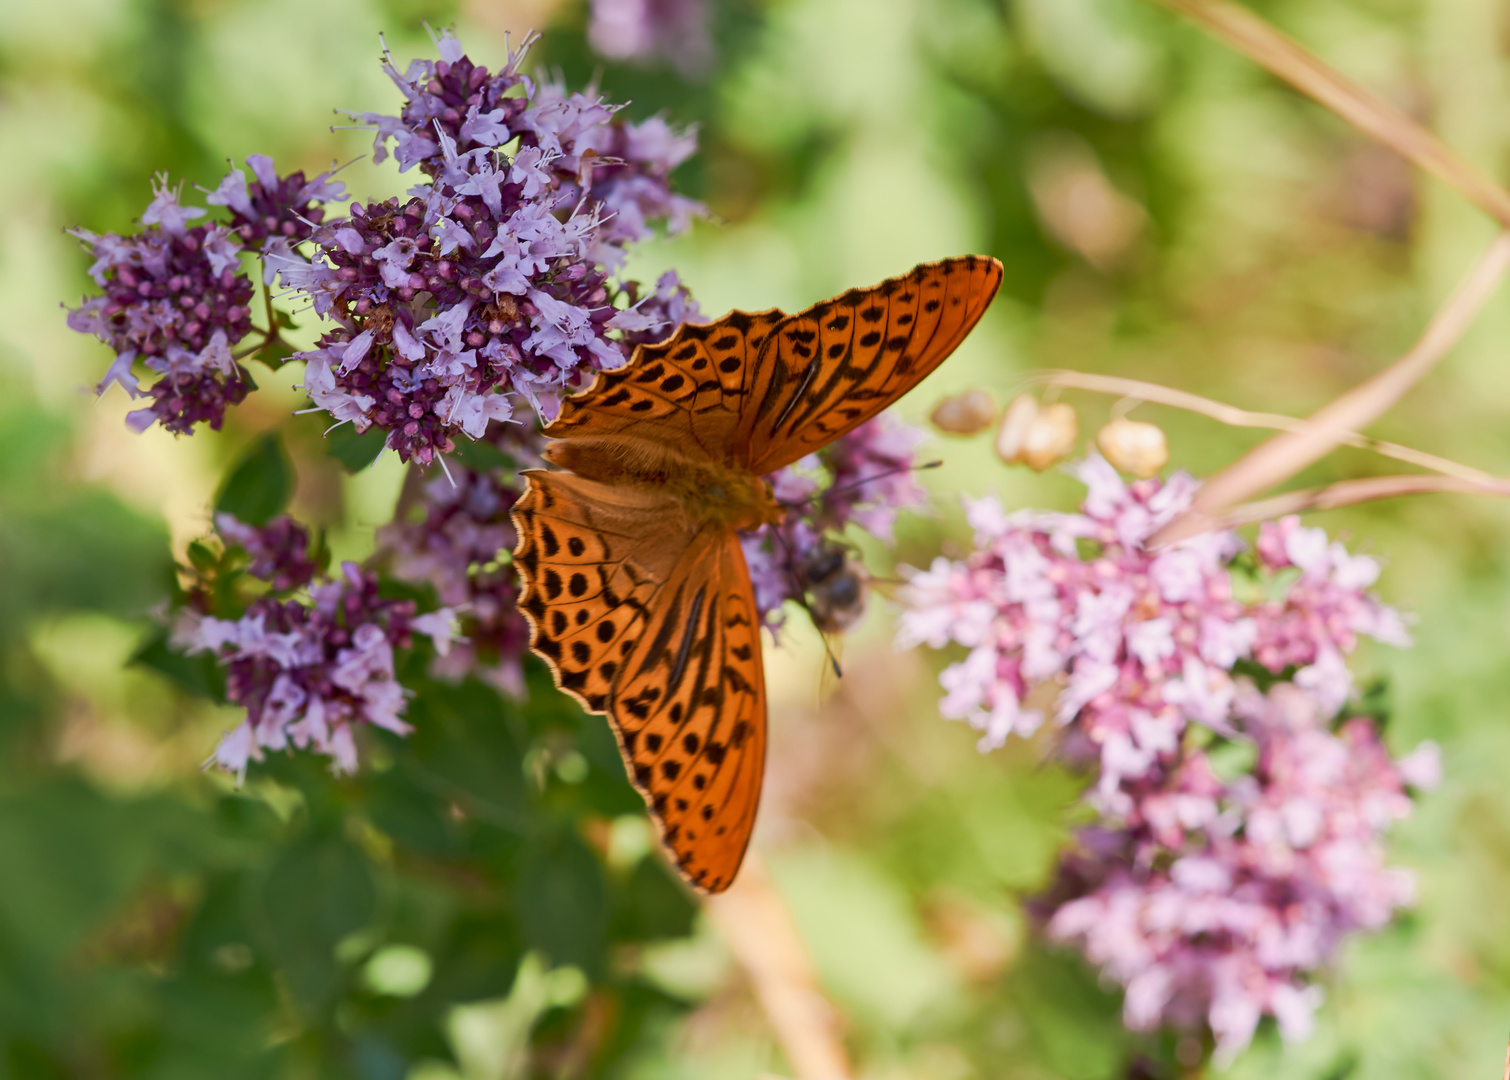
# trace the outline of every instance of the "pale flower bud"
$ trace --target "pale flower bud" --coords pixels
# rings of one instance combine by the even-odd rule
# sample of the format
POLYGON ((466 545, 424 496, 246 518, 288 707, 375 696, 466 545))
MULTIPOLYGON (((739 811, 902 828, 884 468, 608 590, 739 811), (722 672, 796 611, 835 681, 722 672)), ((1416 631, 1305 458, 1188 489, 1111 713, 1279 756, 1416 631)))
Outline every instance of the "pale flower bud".
POLYGON ((1039 411, 1037 399, 1030 394, 1022 394, 1010 402, 1006 409, 996 441, 996 452, 1008 464, 1018 463, 1021 459, 1022 448, 1029 428, 1037 418, 1039 411))
POLYGON ((1008 464, 1023 463, 1040 472, 1073 453, 1078 436, 1078 421, 1074 411, 1068 404, 1056 403, 1040 409, 1035 398, 1026 394, 1018 397, 1008 406, 996 443, 997 454, 1008 464))
POLYGON ((1120 471, 1144 479, 1156 476, 1169 461, 1169 451, 1166 436, 1159 427, 1153 424, 1119 418, 1103 426, 1097 437, 1097 446, 1110 464, 1120 471))
POLYGON ((932 412, 930 419, 933 426, 943 433, 957 435, 974 435, 990 426, 996 417, 996 405, 990 394, 979 388, 942 400, 932 412))

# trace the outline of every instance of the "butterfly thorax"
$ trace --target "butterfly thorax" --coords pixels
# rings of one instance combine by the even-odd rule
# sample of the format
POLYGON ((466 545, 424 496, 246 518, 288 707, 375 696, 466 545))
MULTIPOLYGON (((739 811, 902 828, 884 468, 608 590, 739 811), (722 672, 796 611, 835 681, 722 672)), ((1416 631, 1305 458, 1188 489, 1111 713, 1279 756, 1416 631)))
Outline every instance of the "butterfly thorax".
POLYGON ((585 478, 609 484, 627 484, 654 488, 672 495, 687 515, 687 523, 694 531, 707 525, 744 530, 783 521, 787 510, 775 501, 768 483, 735 463, 717 461, 703 454, 691 455, 656 441, 625 436, 591 436, 553 441, 544 454, 548 461, 585 478))

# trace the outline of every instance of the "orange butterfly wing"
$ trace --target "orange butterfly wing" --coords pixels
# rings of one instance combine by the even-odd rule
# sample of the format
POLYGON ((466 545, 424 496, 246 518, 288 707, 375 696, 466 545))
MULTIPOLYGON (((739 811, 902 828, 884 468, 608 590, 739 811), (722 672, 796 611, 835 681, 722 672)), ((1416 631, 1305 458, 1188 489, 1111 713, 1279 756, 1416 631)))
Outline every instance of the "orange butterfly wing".
POLYGON ((527 491, 513 510, 519 541, 515 557, 525 584, 520 606, 530 624, 532 648, 547 660, 560 687, 612 722, 627 768, 685 877, 699 888, 715 893, 729 886, 747 848, 764 775, 766 711, 758 615, 742 550, 732 529, 691 528, 676 502, 652 489, 599 483, 566 473, 530 471, 527 491))
POLYGON ((736 442, 742 461, 757 475, 766 475, 812 453, 869 420, 907 393, 949 356, 981 318, 1000 286, 1003 266, 995 259, 969 255, 924 265, 867 289, 852 290, 785 319, 768 337, 747 390, 736 442))
POLYGON ((758 313, 734 312, 711 324, 683 324, 670 338, 654 345, 638 347, 630 361, 622 368, 598 373, 590 387, 566 399, 556 420, 545 428, 545 434, 553 439, 624 435, 670 445, 687 452, 698 447, 711 461, 730 461, 746 395, 760 352, 773 328, 787 316, 773 309, 758 313))

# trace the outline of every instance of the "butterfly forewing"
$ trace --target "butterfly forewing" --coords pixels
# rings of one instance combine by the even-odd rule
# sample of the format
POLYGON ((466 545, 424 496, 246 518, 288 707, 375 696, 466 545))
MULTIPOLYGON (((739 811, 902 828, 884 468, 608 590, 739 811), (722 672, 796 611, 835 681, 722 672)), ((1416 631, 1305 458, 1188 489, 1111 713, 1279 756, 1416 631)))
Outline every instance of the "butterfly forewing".
POLYGON ((742 400, 756 360, 771 329, 786 316, 773 310, 759 313, 734 312, 711 324, 684 324, 667 341, 637 348, 629 363, 617 370, 600 373, 588 389, 565 400, 558 418, 545 431, 552 438, 629 435, 683 448, 697 446, 714 461, 729 461, 742 411, 742 400))
POLYGON ((520 538, 516 558, 526 585, 521 604, 531 624, 533 649, 549 662, 558 684, 594 712, 606 713, 614 726, 627 767, 684 874, 697 887, 714 893, 729 886, 752 831, 764 767, 766 710, 757 614, 747 568, 735 533, 725 529, 677 530, 681 512, 671 501, 637 489, 601 484, 565 473, 530 472, 529 489, 513 513, 520 538))
POLYGON ((870 419, 904 395, 948 357, 980 319, 1000 285, 1002 270, 997 260, 972 256, 923 265, 871 288, 853 290, 785 319, 768 337, 748 388, 737 441, 737 452, 753 473, 765 474, 797 461, 870 419))

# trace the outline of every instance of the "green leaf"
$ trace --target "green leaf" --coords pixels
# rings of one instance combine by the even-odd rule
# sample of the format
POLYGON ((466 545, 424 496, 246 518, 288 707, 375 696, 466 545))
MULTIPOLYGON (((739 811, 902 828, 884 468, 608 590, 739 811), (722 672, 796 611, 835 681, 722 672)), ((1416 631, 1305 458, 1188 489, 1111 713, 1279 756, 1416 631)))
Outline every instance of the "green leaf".
POLYGON ((292 467, 277 435, 269 433, 255 442, 234 469, 217 496, 215 507, 217 512, 230 514, 246 524, 260 526, 277 516, 286 506, 293 490, 294 475, 292 467))
POLYGON ((517 905, 521 935, 526 946, 539 949, 554 965, 573 964, 592 974, 602 972, 607 920, 606 884, 598 859, 574 830, 563 825, 533 838, 521 854, 517 884, 517 905))
POLYGON ((152 634, 129 659, 128 665, 139 666, 159 672, 188 693, 218 701, 225 701, 225 687, 224 674, 210 654, 191 656, 174 651, 168 646, 169 633, 167 629, 161 629, 152 634))
POLYGON ((374 426, 359 434, 351 424, 343 424, 326 436, 326 453, 340 462, 351 472, 359 472, 373 463, 382 451, 386 437, 385 431, 374 426))
POLYGON ((514 458, 491 443, 462 438, 457 440, 450 457, 475 472, 489 472, 496 469, 500 469, 512 472, 517 469, 517 463, 514 458))
POLYGON ((342 974, 335 955, 336 944, 346 936, 369 925, 376 912, 377 888, 370 865, 360 850, 338 837, 311 837, 287 850, 268 870, 256 891, 256 915, 269 953, 276 958, 293 998, 308 1009, 320 1008, 339 990, 342 974))
POLYGON ((192 565, 201 572, 207 572, 216 566, 219 562, 219 556, 200 540, 190 541, 187 550, 187 554, 192 565))
POLYGON ((280 368, 298 350, 292 345, 279 338, 273 338, 254 354, 255 358, 273 370, 280 368))
POLYGON ((615 940, 652 940, 679 937, 690 934, 698 904, 662 858, 647 856, 636 864, 620 897, 613 928, 615 940))

